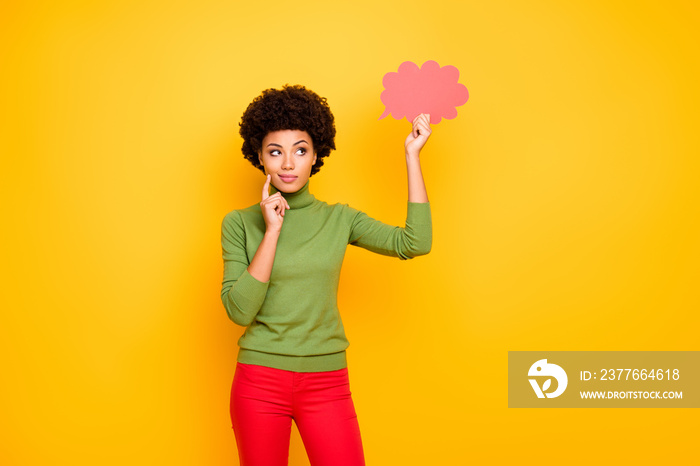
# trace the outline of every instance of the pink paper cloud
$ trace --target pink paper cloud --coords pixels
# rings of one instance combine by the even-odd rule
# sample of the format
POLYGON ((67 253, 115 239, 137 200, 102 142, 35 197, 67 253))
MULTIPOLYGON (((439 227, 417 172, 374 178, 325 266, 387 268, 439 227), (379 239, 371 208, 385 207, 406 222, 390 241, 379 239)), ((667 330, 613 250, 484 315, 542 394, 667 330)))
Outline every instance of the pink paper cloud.
POLYGON ((383 78, 383 84, 385 88, 381 95, 381 99, 386 108, 380 119, 384 118, 390 114, 396 119, 406 118, 410 122, 421 113, 428 113, 432 124, 440 122, 442 118, 452 119, 457 116, 457 107, 466 103, 469 97, 468 89, 462 84, 458 83, 459 72, 455 66, 445 66, 441 68, 437 62, 431 60, 424 63, 420 69, 414 62, 406 61, 400 65, 397 72, 386 73, 383 78))

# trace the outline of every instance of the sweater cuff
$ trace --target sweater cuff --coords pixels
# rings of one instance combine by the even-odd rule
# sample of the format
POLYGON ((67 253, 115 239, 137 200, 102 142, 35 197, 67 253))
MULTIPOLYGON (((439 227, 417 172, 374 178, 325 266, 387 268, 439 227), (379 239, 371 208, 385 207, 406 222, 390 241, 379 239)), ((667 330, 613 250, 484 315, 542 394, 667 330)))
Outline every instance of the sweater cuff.
POLYGON ((408 201, 406 223, 416 225, 431 225, 431 217, 430 204, 429 202, 421 203, 417 203, 408 201))
POLYGON ((257 312, 265 299, 267 290, 270 282, 261 282, 251 275, 246 268, 236 283, 232 290, 233 294, 232 298, 238 307, 244 310, 253 312, 257 312))

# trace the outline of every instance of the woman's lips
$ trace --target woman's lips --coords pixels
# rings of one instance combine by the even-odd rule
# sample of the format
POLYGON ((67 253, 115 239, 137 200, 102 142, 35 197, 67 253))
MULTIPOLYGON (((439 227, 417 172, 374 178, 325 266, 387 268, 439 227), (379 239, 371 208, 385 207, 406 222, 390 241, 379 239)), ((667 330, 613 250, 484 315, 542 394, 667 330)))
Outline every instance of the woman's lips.
POLYGON ((287 183, 289 183, 294 182, 297 178, 297 176, 289 175, 279 175, 279 178, 283 181, 287 183))

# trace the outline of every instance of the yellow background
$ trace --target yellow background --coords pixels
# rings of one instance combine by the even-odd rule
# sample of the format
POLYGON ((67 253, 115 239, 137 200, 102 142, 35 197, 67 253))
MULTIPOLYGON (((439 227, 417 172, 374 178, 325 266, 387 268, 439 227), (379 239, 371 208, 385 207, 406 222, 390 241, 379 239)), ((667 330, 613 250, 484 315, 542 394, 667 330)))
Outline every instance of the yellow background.
MULTIPOLYGON (((72 464, 195 465, 238 464, 227 404, 241 328, 229 321, 219 298, 222 273, 219 226, 225 213, 257 202, 263 177, 240 156, 239 118, 248 103, 263 89, 299 82, 327 97, 337 119, 337 150, 312 180, 312 193, 328 202, 346 202, 387 223, 401 224, 405 217, 406 185, 402 143, 411 125, 381 116, 382 76, 406 60, 457 66, 471 97, 456 119, 438 123, 422 156, 434 222, 433 252, 406 263, 353 248, 348 250, 338 299, 351 345, 348 352, 352 389, 369 465, 543 464, 555 460, 568 464, 684 464, 697 459, 697 412, 693 410, 520 410, 507 408, 507 350, 698 350, 699 297, 698 146, 698 12, 692 2, 602 1, 383 2, 79 1, 4 1, 0 5, 2 253, 0 416, 0 463, 9 465, 72 464)), ((308 464, 297 430, 293 432, 290 465, 308 464)))

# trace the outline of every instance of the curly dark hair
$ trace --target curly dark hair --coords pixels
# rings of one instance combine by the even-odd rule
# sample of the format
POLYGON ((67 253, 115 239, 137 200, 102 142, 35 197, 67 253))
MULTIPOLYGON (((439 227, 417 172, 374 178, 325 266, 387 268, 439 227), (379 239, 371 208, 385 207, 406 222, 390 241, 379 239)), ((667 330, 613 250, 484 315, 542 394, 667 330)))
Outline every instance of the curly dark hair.
POLYGON ((240 134, 244 140, 242 150, 244 157, 264 173, 264 167, 259 163, 258 153, 262 147, 262 142, 267 133, 282 130, 296 130, 305 131, 310 135, 317 159, 311 170, 311 175, 317 173, 324 164, 324 158, 330 155, 331 150, 336 149, 334 140, 336 132, 334 124, 334 118, 326 99, 301 85, 293 85, 285 84, 281 90, 271 89, 265 90, 249 104, 242 117, 240 124, 240 134))

